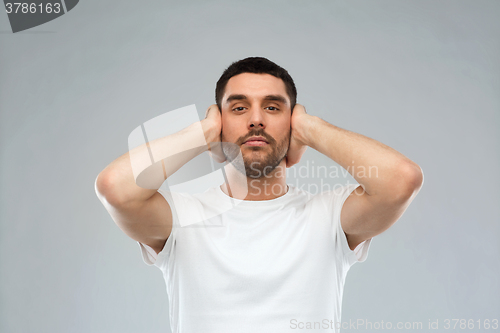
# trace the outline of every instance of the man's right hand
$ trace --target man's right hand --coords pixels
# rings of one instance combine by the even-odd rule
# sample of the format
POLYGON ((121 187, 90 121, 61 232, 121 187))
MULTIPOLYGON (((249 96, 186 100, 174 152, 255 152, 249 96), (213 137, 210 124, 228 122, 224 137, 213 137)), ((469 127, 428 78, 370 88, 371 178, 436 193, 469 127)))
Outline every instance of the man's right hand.
POLYGON ((226 159, 223 153, 221 143, 222 142, 221 137, 222 126, 221 117, 221 112, 216 104, 212 104, 207 110, 205 114, 205 118, 201 121, 206 140, 208 147, 209 152, 212 157, 216 162, 221 163, 225 161, 226 159))

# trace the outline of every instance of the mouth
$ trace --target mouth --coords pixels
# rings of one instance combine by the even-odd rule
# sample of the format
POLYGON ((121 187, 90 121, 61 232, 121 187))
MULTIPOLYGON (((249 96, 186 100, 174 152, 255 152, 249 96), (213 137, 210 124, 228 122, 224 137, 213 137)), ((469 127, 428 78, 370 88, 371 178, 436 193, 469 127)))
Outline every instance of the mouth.
POLYGON ((264 146, 268 144, 267 140, 262 137, 259 137, 255 136, 246 140, 243 144, 249 146, 264 146))

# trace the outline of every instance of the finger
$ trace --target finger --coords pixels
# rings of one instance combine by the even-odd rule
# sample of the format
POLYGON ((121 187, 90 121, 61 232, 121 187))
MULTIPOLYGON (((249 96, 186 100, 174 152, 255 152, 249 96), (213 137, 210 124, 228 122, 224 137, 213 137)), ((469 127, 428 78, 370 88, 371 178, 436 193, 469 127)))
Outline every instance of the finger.
POLYGON ((208 146, 210 147, 209 152, 210 156, 218 163, 221 163, 225 161, 226 159, 222 149, 222 143, 220 142, 213 142, 208 146))
POLYGON ((297 148, 292 139, 286 156, 286 163, 287 167, 289 167, 295 164, 296 164, 296 150, 297 148))
POLYGON ((307 113, 305 108, 304 106, 300 104, 296 104, 294 108, 294 112, 307 113))
POLYGON ((291 143, 290 148, 287 153, 286 160, 286 167, 290 167, 300 162, 302 156, 305 152, 307 150, 307 146, 298 145, 297 143, 291 143))
POLYGON ((205 119, 206 119, 212 106, 208 107, 208 108, 205 113, 205 119))

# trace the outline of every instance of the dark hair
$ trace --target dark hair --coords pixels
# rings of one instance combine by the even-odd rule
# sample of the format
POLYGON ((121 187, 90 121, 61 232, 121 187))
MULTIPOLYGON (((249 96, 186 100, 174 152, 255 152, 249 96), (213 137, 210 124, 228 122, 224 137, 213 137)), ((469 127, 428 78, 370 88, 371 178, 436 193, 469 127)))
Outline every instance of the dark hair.
POLYGON ((292 112, 296 103, 297 91, 293 79, 286 70, 268 59, 261 57, 249 57, 232 63, 223 73, 216 84, 215 97, 216 103, 221 111, 221 106, 222 98, 224 94, 227 83, 231 77, 244 73, 269 74, 281 79, 285 85, 287 93, 291 103, 291 108, 292 112))

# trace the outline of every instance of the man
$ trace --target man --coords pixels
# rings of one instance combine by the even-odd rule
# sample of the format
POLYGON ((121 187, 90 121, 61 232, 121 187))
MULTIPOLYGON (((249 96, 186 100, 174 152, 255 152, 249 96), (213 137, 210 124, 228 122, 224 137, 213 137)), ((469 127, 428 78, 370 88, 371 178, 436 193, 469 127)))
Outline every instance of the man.
POLYGON ((366 258, 370 241, 398 220, 423 185, 423 175, 419 166, 398 152, 375 140, 337 127, 306 112, 304 107, 296 103, 296 88, 287 71, 267 59, 254 57, 235 62, 227 68, 217 83, 216 103, 207 110, 205 119, 173 135, 149 142, 150 151, 163 151, 161 156, 163 171, 160 178, 149 182, 154 189, 146 189, 137 185, 131 162, 141 156, 140 152, 132 151, 116 160, 100 173, 96 181, 96 189, 99 197, 121 229, 140 244, 145 263, 161 268, 163 272, 170 301, 170 319, 173 332, 287 332, 303 328, 330 331, 339 329, 344 278, 351 265, 366 258), (345 186, 338 190, 313 195, 286 184, 285 168, 297 164, 307 147, 312 147, 348 170, 360 185, 345 186), (193 157, 208 149, 218 161, 226 161, 226 181, 219 187, 212 188, 201 194, 191 195, 156 190, 165 179, 193 157), (199 129, 203 132, 206 148, 192 149, 199 129), (356 172, 375 167, 377 173, 356 172), (190 153, 174 155, 169 149, 190 153))

